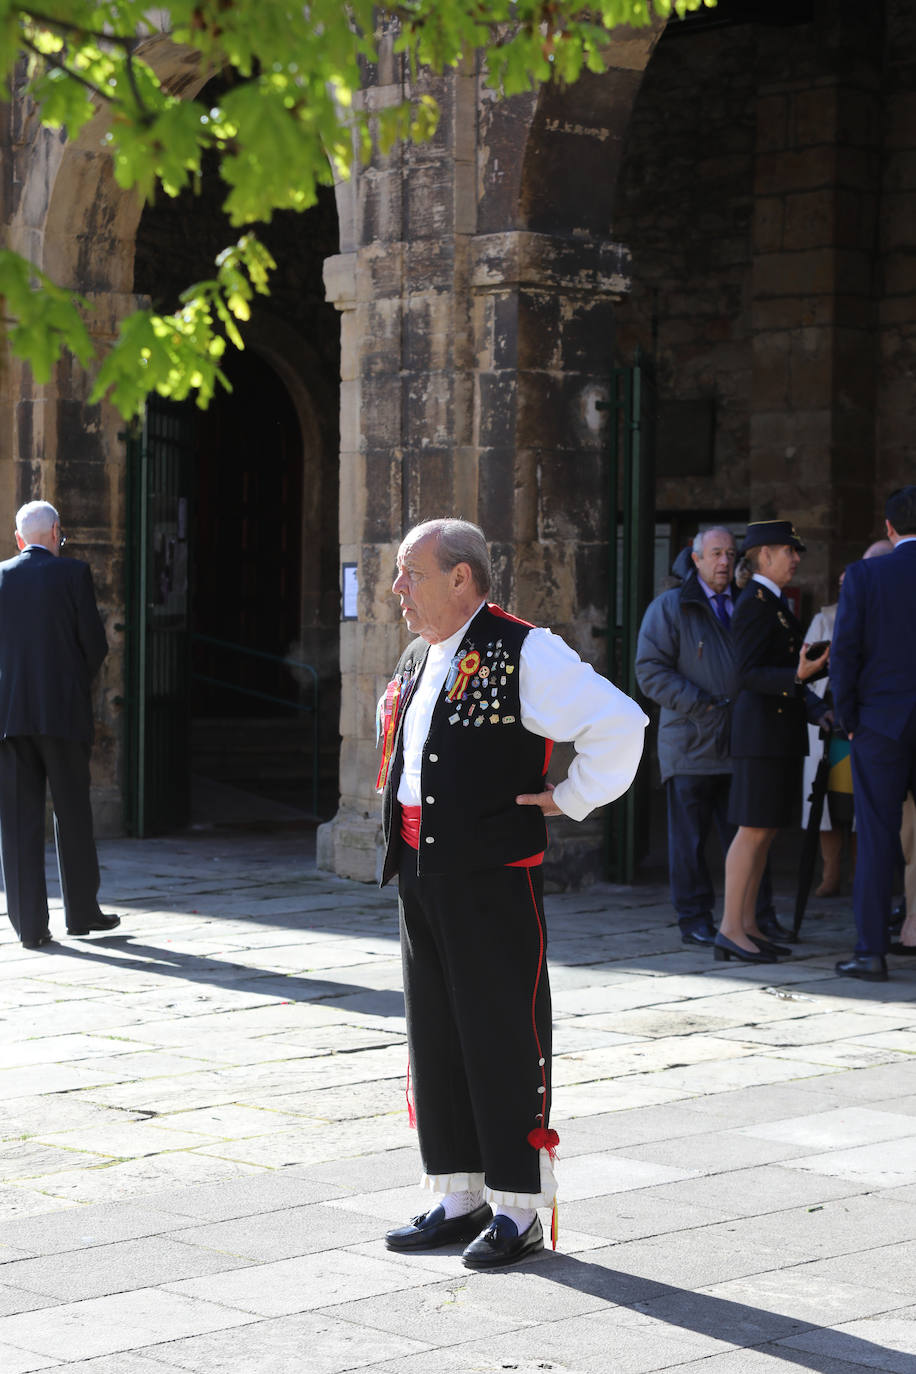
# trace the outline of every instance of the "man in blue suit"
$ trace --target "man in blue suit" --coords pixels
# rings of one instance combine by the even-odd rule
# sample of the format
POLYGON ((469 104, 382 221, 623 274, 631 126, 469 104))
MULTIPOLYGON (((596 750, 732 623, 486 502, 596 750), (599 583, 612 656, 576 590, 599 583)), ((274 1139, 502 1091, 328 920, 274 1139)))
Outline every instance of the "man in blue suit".
POLYGON ((900 855, 899 839, 902 805, 908 790, 916 790, 916 486, 906 486, 889 496, 885 509, 887 535, 895 550, 885 557, 859 561, 848 567, 842 587, 830 660, 830 678, 837 717, 850 736, 858 845, 854 900, 858 939, 853 957, 836 965, 837 974, 873 981, 886 980, 887 922, 892 903, 893 874, 900 855))

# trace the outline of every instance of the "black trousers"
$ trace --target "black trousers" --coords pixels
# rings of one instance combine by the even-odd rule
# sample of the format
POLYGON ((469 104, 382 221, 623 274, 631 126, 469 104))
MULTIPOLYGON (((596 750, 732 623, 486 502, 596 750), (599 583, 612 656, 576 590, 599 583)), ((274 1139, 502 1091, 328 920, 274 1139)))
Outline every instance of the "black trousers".
POLYGON ((60 880, 67 928, 81 929, 86 920, 98 915, 97 895, 100 882, 90 803, 89 743, 42 735, 8 737, 0 742, 0 849, 9 918, 20 939, 36 940, 49 929, 45 870, 45 788, 50 785, 55 817, 55 834, 60 880))
POLYGON ((400 924, 411 1075, 421 1155, 427 1183, 443 1192, 483 1184, 491 1201, 524 1206, 550 1205, 555 1191, 545 1154, 527 1141, 530 1131, 548 1125, 550 1108, 551 1012, 540 868, 507 868, 419 878, 416 872, 417 852, 402 844, 399 877, 400 924))
POLYGON ((900 831, 903 805, 907 792, 916 788, 916 714, 914 710, 899 740, 892 739, 860 724, 855 731, 851 749, 856 827, 858 840, 853 895, 857 933, 856 954, 867 956, 885 955, 888 941, 887 927, 891 908, 894 873, 900 858, 900 831))

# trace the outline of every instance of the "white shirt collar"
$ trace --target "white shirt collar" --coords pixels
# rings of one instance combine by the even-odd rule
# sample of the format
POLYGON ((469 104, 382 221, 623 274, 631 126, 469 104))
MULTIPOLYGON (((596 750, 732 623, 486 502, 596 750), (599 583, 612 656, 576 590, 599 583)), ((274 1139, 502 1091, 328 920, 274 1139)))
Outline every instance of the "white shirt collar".
POLYGON ((782 599, 782 590, 776 583, 759 572, 755 572, 752 579, 762 584, 774 594, 777 598, 782 599))
MULTIPOLYGON (((698 573, 697 579, 706 594, 708 599, 713 600, 717 594, 714 589, 709 586, 698 573)), ((723 593, 729 601, 732 599, 732 589, 730 584, 727 584, 723 593)))
POLYGON ((472 622, 486 602, 483 598, 480 603, 466 622, 449 638, 434 645, 430 646, 429 655, 432 659, 450 658, 457 649, 472 622))
POLYGON ((898 547, 902 544, 906 542, 911 542, 916 540, 916 535, 909 535, 898 538, 897 545, 894 547, 898 547))

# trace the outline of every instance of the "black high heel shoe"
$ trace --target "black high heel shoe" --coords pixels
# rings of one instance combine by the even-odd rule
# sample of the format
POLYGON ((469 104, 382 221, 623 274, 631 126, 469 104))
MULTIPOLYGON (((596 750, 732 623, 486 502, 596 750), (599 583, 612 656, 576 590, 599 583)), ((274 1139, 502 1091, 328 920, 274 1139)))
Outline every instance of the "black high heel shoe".
POLYGON ((727 961, 733 957, 743 962, 759 964, 778 962, 775 956, 761 950, 755 954, 746 950, 720 933, 716 935, 713 945, 714 960, 719 961, 727 961))
POLYGON ((773 955, 775 957, 788 957, 793 953, 790 947, 781 945, 773 942, 763 937, 754 935, 747 936, 762 952, 773 955))

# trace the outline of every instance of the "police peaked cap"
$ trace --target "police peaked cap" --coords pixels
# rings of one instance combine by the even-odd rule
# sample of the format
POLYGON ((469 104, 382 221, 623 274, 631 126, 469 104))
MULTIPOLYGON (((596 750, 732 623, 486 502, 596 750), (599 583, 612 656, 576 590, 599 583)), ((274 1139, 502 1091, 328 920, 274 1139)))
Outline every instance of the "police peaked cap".
POLYGON ((797 534, 792 522, 787 520, 769 520, 755 522, 748 524, 741 552, 746 554, 750 549, 761 546, 779 546, 790 545, 798 551, 804 553, 807 547, 797 534))

